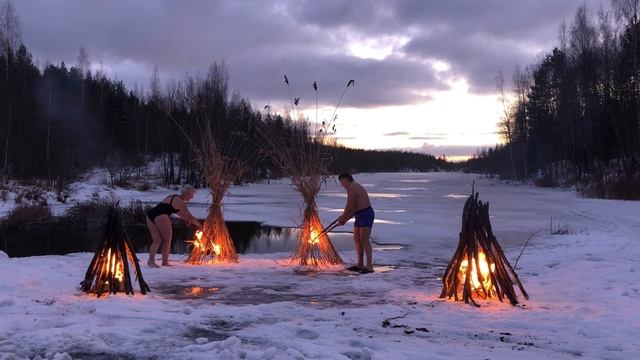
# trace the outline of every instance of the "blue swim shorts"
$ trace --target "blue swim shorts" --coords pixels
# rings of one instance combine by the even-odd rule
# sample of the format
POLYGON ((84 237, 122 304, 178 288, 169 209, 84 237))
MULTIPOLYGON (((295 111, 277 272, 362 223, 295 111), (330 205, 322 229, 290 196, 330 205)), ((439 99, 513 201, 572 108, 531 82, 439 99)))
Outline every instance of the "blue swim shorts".
POLYGON ((375 213, 372 207, 368 207, 355 212, 355 222, 354 227, 367 227, 371 228, 374 222, 375 217, 375 213))

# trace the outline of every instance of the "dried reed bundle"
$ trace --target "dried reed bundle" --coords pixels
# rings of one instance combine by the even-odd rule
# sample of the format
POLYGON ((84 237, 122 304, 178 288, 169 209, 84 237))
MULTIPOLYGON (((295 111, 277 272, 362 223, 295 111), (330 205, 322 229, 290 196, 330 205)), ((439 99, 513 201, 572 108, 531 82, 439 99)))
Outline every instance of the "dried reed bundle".
POLYGON ((186 261, 191 264, 216 263, 238 263, 238 255, 224 219, 223 210, 223 199, 231 186, 240 181, 246 169, 245 164, 247 160, 253 156, 253 147, 245 146, 246 134, 242 132, 233 132, 226 144, 216 138, 211 125, 206 115, 201 115, 202 121, 197 122, 199 138, 195 140, 184 130, 178 122, 173 120, 189 141, 203 168, 203 175, 211 196, 211 204, 201 232, 196 232, 196 238, 192 242, 192 250, 186 261))
MULTIPOLYGON (((321 127, 312 134, 308 122, 298 122, 294 128, 294 138, 290 137, 282 127, 273 126, 262 129, 261 149, 282 171, 290 177, 293 186, 301 195, 303 199, 301 229, 297 248, 292 252, 291 264, 295 265, 310 266, 317 269, 331 265, 342 264, 342 260, 335 249, 326 233, 322 233, 323 227, 317 211, 316 198, 322 186, 330 177, 328 166, 331 159, 324 150, 332 140, 331 135, 335 130, 334 123, 337 109, 348 87, 354 84, 352 79, 346 86, 330 121, 323 122, 321 127)), ((299 104, 299 98, 291 99, 292 110, 299 104)), ((285 75, 285 81, 291 98, 291 93, 288 79, 285 75)), ((314 81, 313 87, 316 92, 316 105, 317 103, 317 83, 314 81)))

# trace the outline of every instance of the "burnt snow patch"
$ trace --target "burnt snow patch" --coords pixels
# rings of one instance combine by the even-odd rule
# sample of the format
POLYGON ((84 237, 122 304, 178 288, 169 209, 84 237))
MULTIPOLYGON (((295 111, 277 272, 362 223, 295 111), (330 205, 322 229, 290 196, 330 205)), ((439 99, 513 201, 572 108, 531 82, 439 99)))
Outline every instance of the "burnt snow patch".
POLYGON ((177 300, 192 300, 205 299, 220 291, 222 287, 195 285, 178 285, 167 283, 162 283, 164 284, 154 285, 153 291, 163 295, 166 298, 177 300))
POLYGON ((253 286, 233 290, 227 289, 215 294, 210 299, 226 305, 253 305, 268 304, 280 302, 294 302, 303 306, 318 308, 347 307, 358 307, 377 304, 383 304, 387 302, 380 299, 383 297, 378 292, 370 291, 358 292, 350 291, 327 292, 320 294, 306 294, 293 292, 289 292, 290 288, 269 286, 263 287, 257 287, 253 286))

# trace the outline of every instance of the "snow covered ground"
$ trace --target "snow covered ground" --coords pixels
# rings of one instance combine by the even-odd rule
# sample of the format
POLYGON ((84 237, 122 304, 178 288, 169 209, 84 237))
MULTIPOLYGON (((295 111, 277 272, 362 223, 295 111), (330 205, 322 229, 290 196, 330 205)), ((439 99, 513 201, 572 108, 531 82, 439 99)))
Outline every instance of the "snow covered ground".
MULTIPOLYGON (((532 238, 516 269, 532 299, 516 307, 494 301, 481 301, 481 309, 439 298, 441 276, 456 247, 462 207, 475 176, 455 173, 360 174, 355 178, 368 188, 377 217, 373 230, 374 240, 381 243, 403 243, 407 248, 374 252, 377 272, 367 275, 348 275, 335 269, 319 273, 297 273, 285 263, 289 253, 244 255, 236 265, 191 266, 180 262, 181 256, 174 255, 174 268, 142 269, 152 291, 148 296, 111 296, 99 299, 82 294, 77 288, 93 255, 88 253, 24 258, 0 258, 0 359, 28 358, 143 359, 534 359, 549 358, 640 359, 640 247, 637 240, 640 229, 640 202, 579 199, 573 192, 506 185, 483 178, 475 183, 481 199, 490 202, 493 227, 512 264, 530 235, 540 229, 545 229, 532 238), (550 218, 570 231, 568 235, 550 235, 550 218)), ((300 198, 285 181, 232 188, 225 205, 228 220, 259 220, 275 225, 294 225, 299 219, 300 198)), ((336 183, 329 183, 318 199, 323 222, 333 221, 344 205, 345 193, 336 183)), ((118 198, 157 202, 168 190, 158 189, 148 192, 116 191, 118 198)), ((100 184, 79 184, 76 199, 104 192, 100 184)), ((203 217, 207 193, 200 190, 191 208, 203 217)), ((353 261, 353 251, 342 253, 346 262, 353 261)))

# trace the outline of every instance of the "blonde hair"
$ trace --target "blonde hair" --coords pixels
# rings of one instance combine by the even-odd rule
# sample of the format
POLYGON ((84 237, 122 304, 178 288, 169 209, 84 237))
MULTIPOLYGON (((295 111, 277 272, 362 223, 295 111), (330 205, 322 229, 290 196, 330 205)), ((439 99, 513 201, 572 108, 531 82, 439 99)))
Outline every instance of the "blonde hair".
POLYGON ((181 195, 192 194, 193 194, 197 191, 195 189, 192 185, 188 184, 185 184, 181 189, 181 195))

